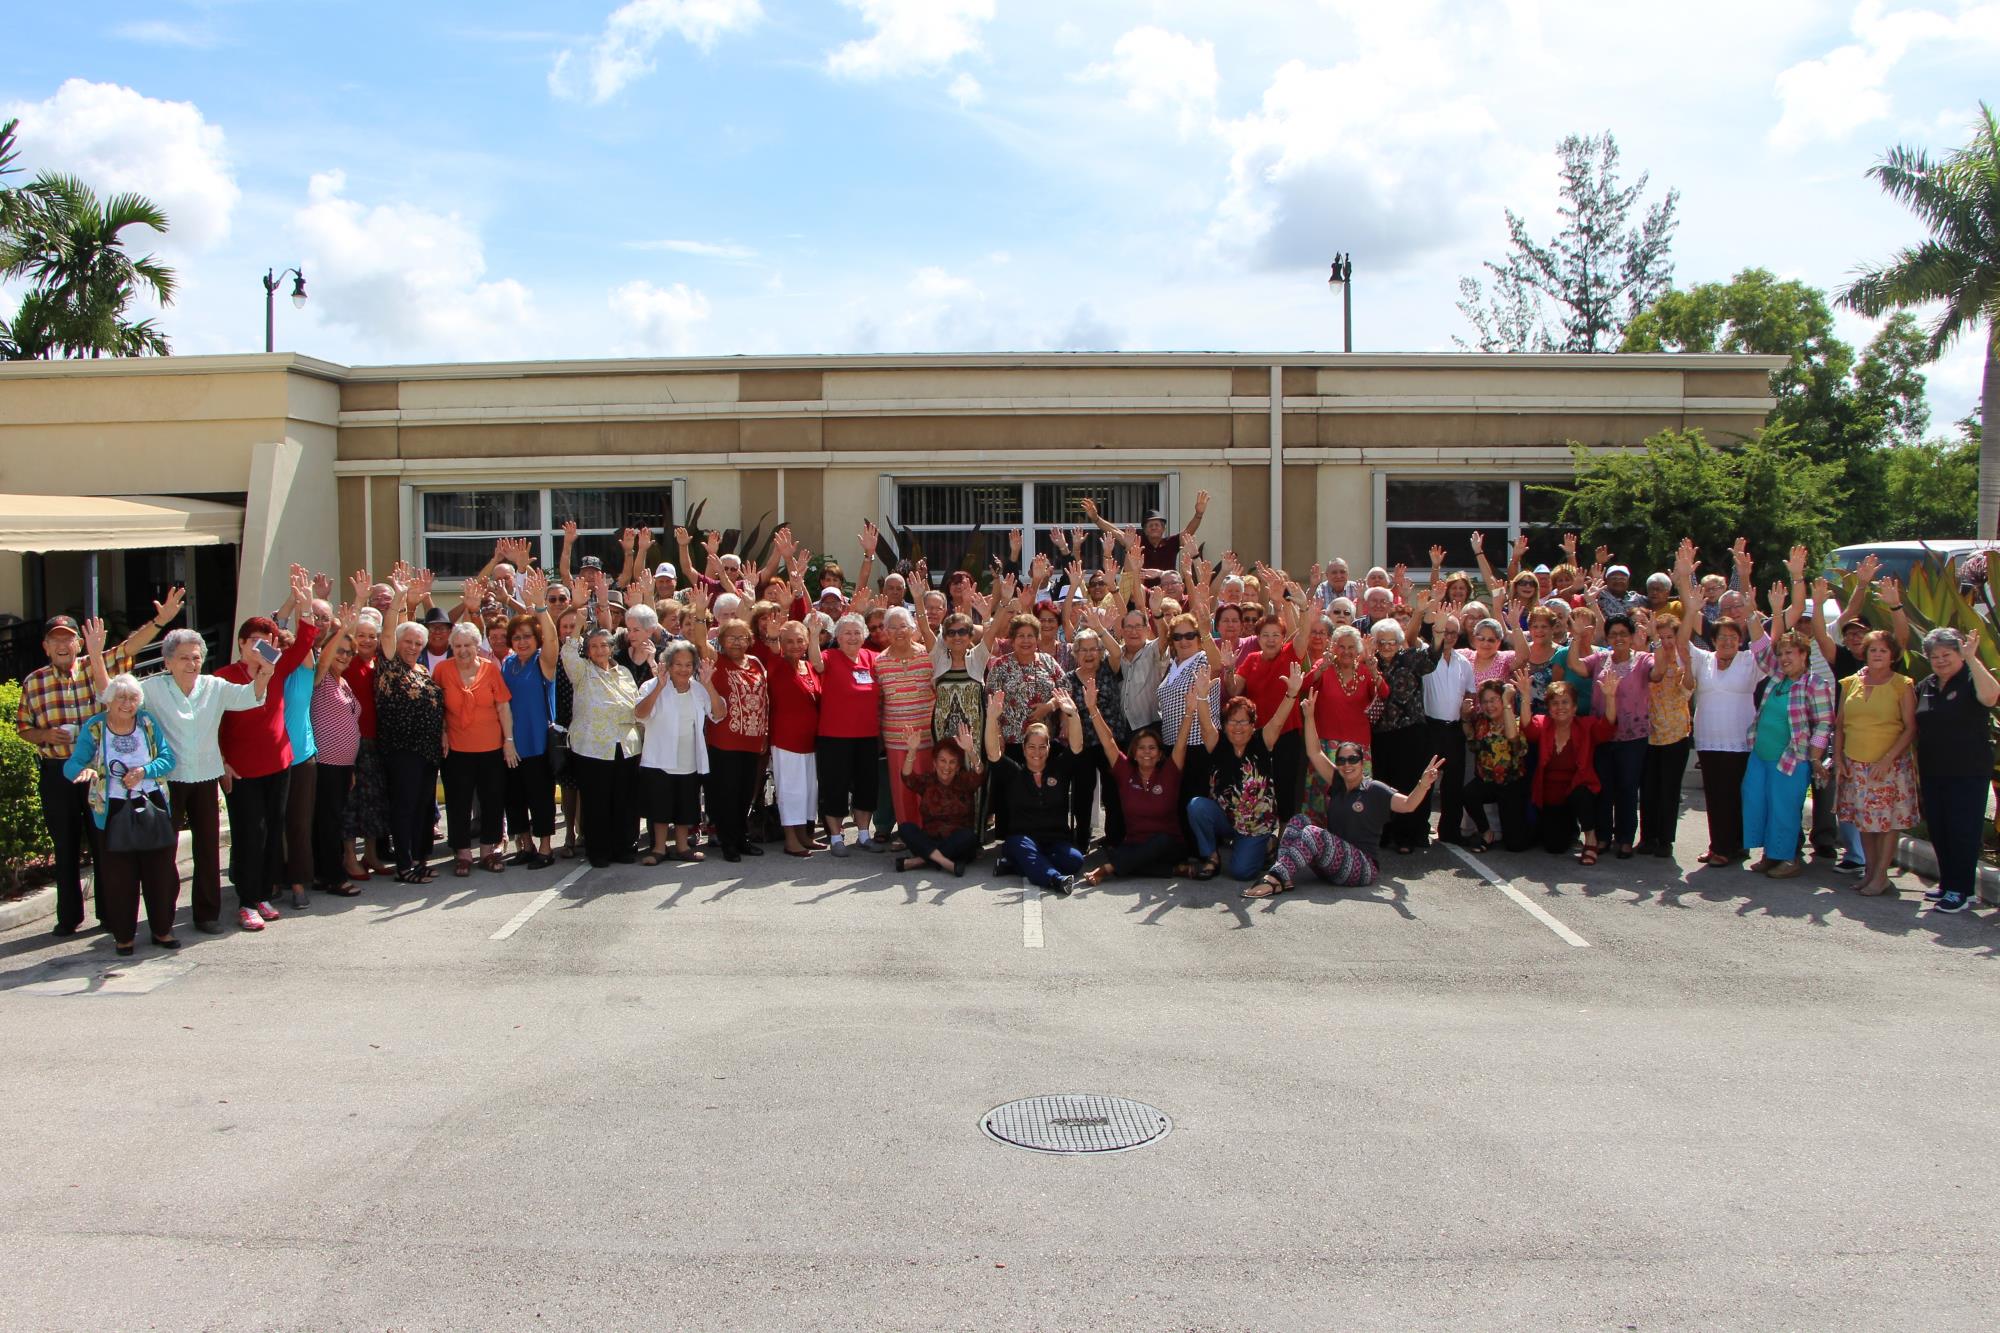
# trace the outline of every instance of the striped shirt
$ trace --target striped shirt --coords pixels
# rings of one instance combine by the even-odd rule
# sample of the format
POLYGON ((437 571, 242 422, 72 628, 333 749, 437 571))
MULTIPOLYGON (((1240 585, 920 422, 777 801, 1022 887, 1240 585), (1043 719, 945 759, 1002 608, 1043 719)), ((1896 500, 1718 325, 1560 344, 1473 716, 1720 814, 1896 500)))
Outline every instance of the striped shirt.
POLYGON ((349 767, 355 763, 361 738, 359 702, 351 686, 340 672, 330 672, 315 687, 311 700, 311 722, 319 763, 337 767, 349 767))
POLYGON ((881 687, 882 735, 886 745, 901 750, 907 730, 914 729, 919 733, 918 749, 931 748, 932 713, 935 702, 933 663, 931 657, 919 651, 906 658, 899 658, 886 651, 876 658, 875 673, 881 687))

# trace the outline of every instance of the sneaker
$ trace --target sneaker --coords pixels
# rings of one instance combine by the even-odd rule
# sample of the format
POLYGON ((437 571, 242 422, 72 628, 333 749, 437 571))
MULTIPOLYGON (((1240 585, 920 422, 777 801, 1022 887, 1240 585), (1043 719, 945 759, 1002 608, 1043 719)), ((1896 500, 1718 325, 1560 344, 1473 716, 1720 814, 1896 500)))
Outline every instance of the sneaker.
POLYGON ((1840 874, 1852 876, 1857 876, 1865 874, 1866 870, 1865 862, 1855 860, 1843 854, 1832 867, 1833 871, 1840 874))
POLYGON ((1925 893, 1923 896, 1924 901, 1933 904, 1938 902, 1944 897, 1944 891, 1939 888, 1933 888, 1925 893))
POLYGON ((1963 892, 1949 891, 1941 895, 1933 910, 1942 913, 1957 913, 1965 911, 1970 905, 1969 896, 1963 892))
POLYGON ((1052 885, 1048 886, 1048 891, 1065 898, 1071 895, 1078 884, 1078 879, 1073 876, 1065 876, 1052 885))
POLYGON ((889 845, 885 842, 867 835, 863 835, 855 841, 854 846, 857 850, 874 853, 882 853, 890 850, 889 845))
POLYGON ((256 913, 265 921, 272 921, 280 918, 280 911, 268 901, 256 903, 256 913))
POLYGON ((848 855, 848 844, 843 838, 835 838, 830 840, 826 850, 834 857, 843 858, 848 855))
POLYGON ((257 911, 251 908, 244 908, 239 910, 239 924, 244 931, 262 931, 265 927, 264 921, 257 911))
POLYGON ((1774 862, 1766 871, 1767 877, 1774 879, 1787 879, 1796 877, 1802 873, 1802 865, 1797 859, 1774 862))

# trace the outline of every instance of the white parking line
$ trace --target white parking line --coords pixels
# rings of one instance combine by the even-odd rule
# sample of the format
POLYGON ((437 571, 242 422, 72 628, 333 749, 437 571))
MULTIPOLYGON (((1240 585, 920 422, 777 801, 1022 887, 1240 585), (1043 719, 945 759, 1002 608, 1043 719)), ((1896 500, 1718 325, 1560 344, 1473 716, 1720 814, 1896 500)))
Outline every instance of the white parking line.
POLYGON ((1447 848, 1490 884, 1499 889, 1530 915, 1572 946, 1580 948, 1590 947, 1589 942, 1562 923, 1469 852, 1455 844, 1448 844, 1447 848))
POLYGON ((541 892, 489 938, 496 941, 508 939, 539 911, 585 874, 591 867, 584 865, 576 868, 553 886, 541 892))
POLYGON ((1033 884, 1024 884, 1022 901, 1023 909, 1023 945, 1027 948, 1044 948, 1042 908, 1041 902, 1042 890, 1033 884))

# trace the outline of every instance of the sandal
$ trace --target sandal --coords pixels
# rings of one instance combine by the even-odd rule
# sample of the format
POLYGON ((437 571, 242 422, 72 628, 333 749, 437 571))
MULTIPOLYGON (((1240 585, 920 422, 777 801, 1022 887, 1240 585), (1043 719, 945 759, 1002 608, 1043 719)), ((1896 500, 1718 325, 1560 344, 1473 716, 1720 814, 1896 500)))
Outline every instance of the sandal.
POLYGON ((503 855, 497 852, 487 854, 480 859, 479 863, 482 869, 494 873, 502 873, 505 868, 505 859, 503 855))
POLYGON ((1193 878, 1199 881, 1206 881, 1215 878, 1219 871, 1219 862, 1213 857, 1200 862, 1194 869, 1193 878))
POLYGON ((1594 866, 1598 860, 1598 849, 1594 847, 1585 847, 1578 857, 1581 866, 1594 866))
POLYGON ((1240 892, 1243 898, 1258 899, 1273 897, 1289 890, 1291 888, 1275 875, 1267 873, 1254 883, 1240 892))
POLYGON ((437 873, 426 865, 410 867, 396 872, 394 877, 397 882, 408 885, 424 885, 434 882, 437 873))
POLYGON ((458 877, 469 877, 473 864, 470 859, 462 858, 455 858, 453 868, 453 876, 458 877))
POLYGON ((350 882, 337 885, 319 885, 319 891, 343 897, 352 897, 359 896, 362 891, 356 884, 350 882))
POLYGON ((660 857, 653 853, 649 852, 640 859, 640 865, 650 867, 657 866, 660 862, 660 857))
POLYGON ((705 853, 699 850, 690 849, 688 852, 675 854, 675 858, 687 862, 700 862, 706 860, 705 853))

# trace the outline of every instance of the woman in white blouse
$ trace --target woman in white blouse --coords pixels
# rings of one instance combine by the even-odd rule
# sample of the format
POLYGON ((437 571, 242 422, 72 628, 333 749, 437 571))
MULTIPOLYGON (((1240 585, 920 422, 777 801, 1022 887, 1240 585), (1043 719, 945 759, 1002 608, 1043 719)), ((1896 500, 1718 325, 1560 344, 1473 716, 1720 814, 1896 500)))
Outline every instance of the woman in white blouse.
MULTIPOLYGON (((263 702, 273 672, 261 656, 252 663, 253 682, 240 685, 203 672, 207 644, 200 633, 183 627, 167 634, 161 646, 164 672, 141 681, 145 707, 165 732, 175 763, 168 777, 171 806, 177 823, 190 830, 194 865, 191 908, 195 928, 206 934, 222 933, 219 791, 224 768, 218 738, 223 712, 254 709, 263 702)), ((95 691, 102 701, 111 685, 101 649, 103 621, 94 619, 85 625, 86 643, 98 642, 89 659, 95 691)))
POLYGON ((573 687, 573 706, 568 739, 570 756, 580 789, 584 847, 593 868, 632 862, 634 833, 637 821, 637 794, 640 739, 635 721, 636 690, 631 672, 614 660, 611 632, 601 627, 563 643, 561 661, 573 687))
MULTIPOLYGON (((1710 843, 1701 863, 1716 867, 1732 865, 1746 858, 1743 822, 1742 789, 1751 751, 1750 734, 1757 713, 1755 687, 1766 671, 1746 641, 1746 631, 1736 620, 1718 620, 1712 632, 1713 651, 1691 640, 1701 617, 1691 613, 1685 617, 1677 633, 1690 664, 1694 686, 1693 745, 1699 760, 1710 843)), ((1692 544, 1685 543, 1675 573, 1686 607, 1700 606, 1700 592, 1693 579, 1692 544)), ((1750 616, 1757 618, 1753 603, 1750 616)))
POLYGON ((662 858, 700 862, 705 856, 689 842, 701 820, 701 788, 710 767, 704 729, 709 721, 721 722, 726 711, 710 686, 714 669, 712 662, 700 662, 700 680, 696 680, 697 654, 693 645, 682 639, 668 643, 654 664, 653 676, 639 689, 634 713, 646 730, 639 758, 646 813, 651 823, 651 850, 641 864, 657 865, 662 858), (674 846, 669 851, 664 843, 671 827, 674 846))

